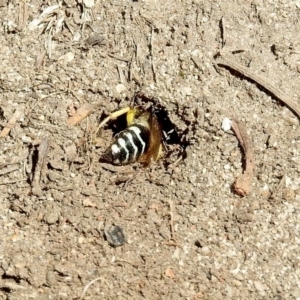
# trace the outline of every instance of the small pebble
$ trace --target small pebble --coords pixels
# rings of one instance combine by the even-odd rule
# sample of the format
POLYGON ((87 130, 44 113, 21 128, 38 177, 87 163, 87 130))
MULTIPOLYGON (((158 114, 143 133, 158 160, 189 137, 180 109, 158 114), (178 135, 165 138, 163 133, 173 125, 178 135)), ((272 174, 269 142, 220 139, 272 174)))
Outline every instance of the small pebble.
POLYGON ((126 91, 127 89, 125 85, 123 84, 118 84, 116 87, 117 94, 118 93, 120 94, 126 91))
POLYGON ((232 121, 228 118, 224 118, 222 122, 222 125, 221 126, 222 130, 227 131, 229 131, 230 130, 232 125, 232 121))
POLYGON ((123 232, 123 230, 120 226, 116 226, 112 225, 111 226, 107 226, 104 230, 105 237, 109 244, 114 247, 122 246, 126 241, 125 236, 123 232))
POLYGON ((44 216, 44 220, 46 224, 47 223, 49 225, 55 224, 58 221, 59 217, 58 213, 56 212, 50 212, 44 216))
POLYGON ((264 291, 265 290, 265 286, 259 281, 254 281, 255 288, 259 291, 264 291))
POLYGON ((295 191, 293 189, 289 188, 285 188, 283 191, 282 195, 284 200, 291 201, 294 199, 295 195, 295 191))

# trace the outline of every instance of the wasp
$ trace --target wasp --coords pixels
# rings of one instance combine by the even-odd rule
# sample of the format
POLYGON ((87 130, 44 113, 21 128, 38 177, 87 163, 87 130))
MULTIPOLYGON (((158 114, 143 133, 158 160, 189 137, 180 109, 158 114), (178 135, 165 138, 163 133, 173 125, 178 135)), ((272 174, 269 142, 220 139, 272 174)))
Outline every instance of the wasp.
POLYGON ((100 123, 99 128, 103 127, 109 120, 115 119, 122 115, 126 114, 127 127, 115 136, 114 140, 101 157, 101 160, 110 163, 117 165, 125 165, 140 161, 144 166, 148 166, 153 161, 157 161, 162 155, 162 129, 152 107, 144 108, 140 106, 136 107, 127 107, 113 113, 100 123))

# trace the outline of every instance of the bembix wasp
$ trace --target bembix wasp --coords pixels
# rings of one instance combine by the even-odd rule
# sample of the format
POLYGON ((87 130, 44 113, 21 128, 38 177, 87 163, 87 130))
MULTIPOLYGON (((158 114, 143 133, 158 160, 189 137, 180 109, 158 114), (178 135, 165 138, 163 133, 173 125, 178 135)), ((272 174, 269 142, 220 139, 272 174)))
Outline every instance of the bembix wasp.
POLYGON ((162 155, 162 129, 152 106, 145 108, 141 106, 134 107, 127 107, 113 113, 104 120, 99 126, 99 128, 103 127, 108 121, 117 118, 122 115, 126 114, 127 126, 125 129, 116 135, 113 142, 104 153, 101 158, 103 161, 117 165, 124 165, 136 162, 140 162, 147 166, 153 161, 157 161, 162 155))

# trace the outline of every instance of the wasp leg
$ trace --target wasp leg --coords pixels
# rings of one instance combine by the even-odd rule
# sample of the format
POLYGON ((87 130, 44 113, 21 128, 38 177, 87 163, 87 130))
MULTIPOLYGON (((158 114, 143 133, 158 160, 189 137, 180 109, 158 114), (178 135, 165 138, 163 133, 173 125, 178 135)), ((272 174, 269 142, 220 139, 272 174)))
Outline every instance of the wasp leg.
POLYGON ((132 109, 129 107, 125 107, 127 108, 124 108, 120 110, 116 111, 111 114, 106 118, 99 124, 98 129, 97 131, 105 125, 108 121, 113 120, 124 114, 129 112, 132 109))
POLYGON ((120 110, 116 111, 111 114, 100 123, 95 132, 95 138, 97 134, 101 127, 102 128, 108 121, 113 120, 124 114, 129 112, 132 109, 129 107, 125 107, 127 108, 124 108, 120 110))

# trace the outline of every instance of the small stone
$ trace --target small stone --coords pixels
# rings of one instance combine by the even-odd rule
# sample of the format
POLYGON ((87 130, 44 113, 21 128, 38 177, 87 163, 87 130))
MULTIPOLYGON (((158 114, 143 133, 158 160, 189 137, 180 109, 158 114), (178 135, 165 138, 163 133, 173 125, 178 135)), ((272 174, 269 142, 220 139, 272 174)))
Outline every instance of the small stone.
POLYGON ((49 225, 55 224, 58 221, 59 217, 58 213, 54 212, 50 212, 44 216, 44 220, 46 224, 47 223, 49 225))
POLYGON ((81 235, 78 239, 78 242, 79 244, 83 244, 85 242, 85 238, 82 236, 81 235))
POLYGON ((50 271, 49 270, 46 274, 46 280, 49 287, 54 286, 55 286, 56 282, 57 282, 54 272, 50 271))
POLYGON ((267 288, 259 281, 254 281, 254 285, 257 290, 259 291, 263 291, 267 288))
POLYGON ((223 131, 228 131, 230 130, 232 125, 232 121, 228 118, 227 117, 223 119, 221 127, 223 131))
POLYGON ((107 226, 104 230, 104 232, 106 239, 111 246, 115 247, 122 246, 126 241, 125 236, 123 232, 123 230, 120 226, 116 226, 112 225, 111 226, 107 226))
POLYGON ((198 217, 194 215, 195 216, 189 216, 189 219, 188 219, 191 224, 197 224, 198 222, 198 217))
POLYGON ((268 185, 265 185, 260 191, 261 196, 266 199, 268 199, 270 196, 270 191, 268 185))
POLYGON ((22 137, 22 141, 27 144, 31 143, 32 141, 33 140, 29 137, 25 135, 23 136, 22 137))
POLYGON ((254 218, 253 214, 241 209, 236 212, 237 219, 243 222, 249 222, 253 221, 253 216, 254 218))
POLYGON ((75 32, 73 37, 73 41, 77 42, 78 41, 81 39, 81 33, 79 32, 75 32))
POLYGON ((116 92, 120 94, 126 91, 127 89, 125 85, 123 84, 118 84, 116 87, 116 92))
POLYGON ((282 193, 282 196, 284 200, 290 201, 294 200, 295 195, 295 191, 293 189, 289 188, 285 188, 282 193))
POLYGON ((182 87, 180 91, 183 96, 191 96, 192 94, 192 89, 189 87, 182 87))
POLYGON ((237 287, 240 287, 242 284, 242 282, 238 280, 234 279, 233 278, 232 283, 233 285, 237 287))
POLYGON ((75 55, 76 54, 72 52, 68 52, 57 59, 59 60, 57 61, 62 61, 66 63, 66 62, 70 62, 74 59, 75 55))

